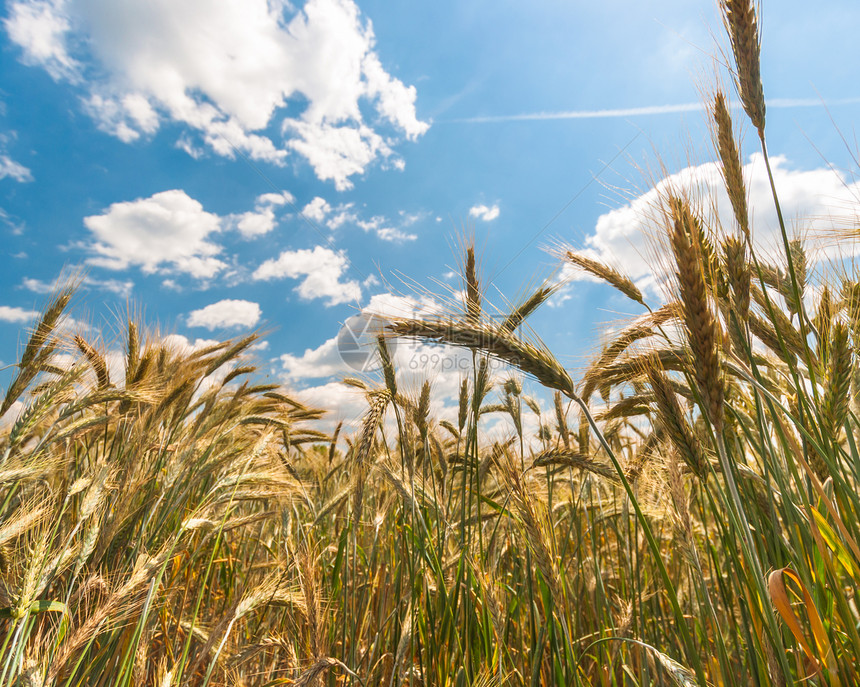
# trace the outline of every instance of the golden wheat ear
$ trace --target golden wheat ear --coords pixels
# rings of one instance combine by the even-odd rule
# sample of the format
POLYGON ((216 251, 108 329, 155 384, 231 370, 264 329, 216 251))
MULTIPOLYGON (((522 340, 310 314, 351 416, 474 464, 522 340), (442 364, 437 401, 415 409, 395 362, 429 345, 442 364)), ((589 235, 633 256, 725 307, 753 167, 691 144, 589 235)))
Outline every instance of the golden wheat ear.
POLYGON ((535 311, 548 300, 551 296, 557 292, 562 285, 561 283, 550 285, 544 283, 531 294, 523 300, 521 304, 514 307, 504 320, 501 328, 506 331, 513 332, 535 311))
POLYGON ((474 244, 467 245, 465 256, 464 275, 465 288, 464 291, 466 311, 469 320, 476 322, 480 319, 481 313, 481 294, 479 281, 477 272, 476 258, 474 244))
POLYGON ((652 336, 666 323, 679 317, 682 311, 679 303, 671 302, 638 318, 619 332, 615 339, 608 343, 601 353, 585 372, 583 379, 581 397, 587 402, 598 387, 609 387, 613 384, 627 382, 629 378, 619 377, 613 377, 608 374, 616 360, 626 351, 637 342, 652 336))
POLYGON ((18 364, 18 372, 8 388, 0 409, 0 416, 4 415, 40 372, 49 367, 57 346, 56 331, 76 289, 77 283, 71 283, 61 288, 51 300, 34 328, 18 364))
POLYGON ((706 282, 704 259, 699 240, 698 220, 694 216, 686 202, 678 198, 671 198, 669 202, 671 215, 670 240, 675 259, 685 328, 694 363, 694 375, 708 418, 719 433, 722 426, 724 394, 724 381, 720 360, 720 345, 721 337, 719 325, 711 309, 706 282))
POLYGON ((725 313, 731 344, 736 354, 743 359, 750 347, 749 341, 748 326, 751 292, 751 273, 750 264, 747 258, 747 244, 734 236, 729 236, 723 242, 723 256, 728 283, 731 296, 730 300, 731 310, 725 313))
POLYGON ((606 282, 637 303, 645 305, 643 295, 632 279, 610 265, 591 258, 568 249, 560 255, 564 260, 590 274, 606 282))
POLYGON ((88 342, 80 335, 75 335, 73 338, 74 343, 87 360, 92 368, 96 378, 99 390, 104 389, 110 386, 110 380, 106 361, 104 357, 93 345, 88 342))
POLYGON ((737 69, 736 76, 736 86, 744 109, 762 139, 764 136, 766 110, 760 71, 760 39, 756 11, 752 0, 721 0, 720 5, 724 22, 730 41, 737 69))
POLYGON ((657 424, 668 437, 671 443, 688 466, 698 477, 704 478, 707 473, 707 462, 698 441, 684 415, 675 392, 669 380, 666 376, 659 361, 655 359, 648 363, 645 370, 652 390, 657 413, 657 424))
POLYGON ((716 145, 722 166, 723 179, 736 221, 748 245, 751 245, 751 238, 747 200, 747 192, 743 177, 741 158, 734 134, 732 122, 725 96, 722 92, 717 92, 714 98, 713 110, 712 115, 716 132, 716 145))
POLYGON ((517 368, 536 379, 545 386, 561 391, 570 398, 575 398, 573 382, 568 372, 546 348, 515 337, 508 332, 484 323, 465 321, 395 319, 387 327, 393 335, 416 340, 444 343, 477 351, 482 351, 517 368))

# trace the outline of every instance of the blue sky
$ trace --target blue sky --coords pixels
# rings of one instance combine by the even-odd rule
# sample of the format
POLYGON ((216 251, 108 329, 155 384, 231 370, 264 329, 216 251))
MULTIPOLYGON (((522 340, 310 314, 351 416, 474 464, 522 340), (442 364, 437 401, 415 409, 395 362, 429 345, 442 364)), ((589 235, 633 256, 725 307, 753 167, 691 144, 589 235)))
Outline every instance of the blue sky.
MULTIPOLYGON (((574 372, 594 352, 602 324, 636 312, 622 296, 563 270, 545 248, 562 241, 616 263, 660 298, 641 235, 651 187, 666 173, 682 184, 714 185, 713 155, 703 114, 696 106, 713 85, 724 37, 713 0, 581 3, 311 1, 294 5, 283 0, 13 0, 3 5, 0 32, 0 227, 3 267, 0 277, 0 362, 14 363, 26 329, 62 269, 85 274, 72 325, 100 329, 106 350, 120 350, 115 331, 130 306, 187 345, 259 327, 271 331, 258 355, 266 373, 347 416, 333 341, 342 322, 365 307, 385 311, 436 307, 410 291, 410 279, 436 293, 460 287, 454 272, 463 235, 475 235, 489 299, 500 306, 546 277, 571 279, 558 298, 533 317, 532 328, 574 372)), ((770 147, 790 217, 815 219, 839 206, 837 224, 853 222, 854 162, 839 133, 856 149, 853 124, 860 110, 856 77, 860 8, 853 2, 830 1, 824 6, 786 0, 763 6, 763 68, 770 147)), ((754 182, 750 196, 765 244, 771 219, 754 182)), ((761 178, 750 131, 744 149, 751 181, 761 178)), ((441 400, 456 387, 456 375, 435 374, 441 400)))

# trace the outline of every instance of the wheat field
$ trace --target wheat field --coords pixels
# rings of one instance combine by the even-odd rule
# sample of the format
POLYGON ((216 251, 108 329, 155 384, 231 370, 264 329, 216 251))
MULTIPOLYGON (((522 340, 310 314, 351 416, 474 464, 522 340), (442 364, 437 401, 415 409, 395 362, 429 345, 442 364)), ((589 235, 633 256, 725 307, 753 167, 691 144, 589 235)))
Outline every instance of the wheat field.
MULTIPOLYGON (((777 686, 860 684, 860 492, 860 276, 850 259, 822 269, 781 219, 778 190, 771 186, 782 232, 779 254, 758 254, 729 96, 717 89, 707 104, 732 216, 722 226, 706 212, 709 199, 668 192, 657 209, 668 297, 654 301, 618 269, 563 247, 558 260, 613 286, 645 312, 613 334, 582 375, 574 375, 523 323, 556 292, 557 284, 543 284, 499 317, 489 316, 472 246, 463 251, 463 303, 447 316, 393 319, 377 342, 382 371, 378 379, 348 380, 367 401, 358 427, 329 429, 322 411, 306 406, 276 384, 261 384, 249 356, 256 334, 195 350, 181 349, 134 319, 126 321, 120 374, 97 340, 63 333, 74 284, 53 295, 24 348, 0 408, 14 418, 0 434, 0 686, 402 685, 777 686), (463 377, 456 414, 433 417, 431 384, 405 389, 388 347, 395 338, 442 343, 468 351, 472 371, 463 377), (511 430, 504 440, 485 434, 481 420, 502 416, 511 430), (517 374, 494 375, 499 360, 517 374), (527 394, 524 377, 541 390, 527 394)), ((755 8, 749 0, 723 0, 721 7, 733 54, 735 91, 767 163, 766 107, 759 69, 760 40, 755 8)))

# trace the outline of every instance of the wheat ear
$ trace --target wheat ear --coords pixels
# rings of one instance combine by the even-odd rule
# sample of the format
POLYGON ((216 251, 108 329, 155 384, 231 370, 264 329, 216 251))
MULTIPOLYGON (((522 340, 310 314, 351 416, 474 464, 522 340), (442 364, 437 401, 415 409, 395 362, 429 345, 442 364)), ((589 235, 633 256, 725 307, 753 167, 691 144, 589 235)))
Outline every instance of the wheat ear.
POLYGON ((722 165, 723 178, 736 221, 749 245, 751 241, 746 189, 743 177, 741 159, 734 135, 732 121, 723 92, 717 92, 714 99, 713 114, 714 122, 716 127, 717 149, 722 165))
POLYGON ((571 398, 575 398, 573 381, 568 373, 554 357, 545 348, 534 345, 513 336, 508 332, 487 324, 466 321, 396 319, 387 326, 394 335, 415 339, 438 342, 485 352, 514 366, 535 378, 545 386, 561 391, 571 398))
POLYGON ((654 360, 646 366, 646 370, 654 396, 658 414, 658 424, 665 432, 683 460, 697 476, 702 477, 706 475, 707 463, 699 444, 684 416, 676 395, 669 381, 662 371, 659 361, 654 360))
POLYGON ((568 251, 563 254, 565 260, 585 271, 605 281, 636 302, 644 305, 643 295, 630 278, 624 275, 614 268, 602 262, 572 251, 568 251))
POLYGON ((670 202, 672 221, 670 236, 672 248, 675 257, 684 321, 694 361, 694 374, 705 409, 714 428, 719 432, 723 421, 724 382, 719 359, 720 336, 717 322, 711 310, 709 303, 701 248, 697 239, 699 232, 697 228, 698 221, 692 214, 687 204, 679 198, 671 198, 670 202))
POLYGON ((721 8, 725 25, 728 33, 737 69, 736 84, 743 108, 762 139, 764 134, 766 108, 760 72, 760 39, 755 8, 751 0, 721 0, 721 8))

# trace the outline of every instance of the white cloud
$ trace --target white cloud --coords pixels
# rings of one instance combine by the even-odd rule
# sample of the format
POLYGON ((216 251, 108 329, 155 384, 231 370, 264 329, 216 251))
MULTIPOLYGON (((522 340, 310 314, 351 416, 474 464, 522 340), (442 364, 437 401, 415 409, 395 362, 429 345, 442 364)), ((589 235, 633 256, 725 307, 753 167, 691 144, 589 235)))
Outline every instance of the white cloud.
POLYGON ((347 190, 354 187, 350 177, 361 173, 376 157, 389 157, 393 152, 383 137, 367 126, 362 124, 355 128, 330 124, 326 122, 312 123, 299 120, 287 120, 283 129, 285 134, 294 133, 298 136, 290 141, 290 147, 308 159, 319 179, 333 181, 337 190, 347 190))
POLYGON ((230 219, 234 224, 243 237, 250 239, 263 235, 274 229, 276 222, 274 208, 285 204, 294 202, 294 197, 288 192, 270 193, 260 195, 256 200, 256 207, 254 211, 231 216, 230 219))
POLYGON ((18 307, 4 306, 0 305, 0 321, 11 323, 24 323, 33 320, 38 314, 38 312, 34 310, 29 310, 18 307))
POLYGON ((331 421, 346 420, 350 428, 357 427, 360 420, 367 409, 367 402, 361 390, 338 382, 329 382, 321 385, 303 389, 292 390, 291 395, 297 400, 311 407, 325 410, 332 414, 331 421))
POLYGON ((237 150, 253 158, 280 164, 294 151, 308 159, 319 179, 331 180, 339 190, 351 187, 350 177, 361 173, 377 159, 391 159, 395 132, 412 141, 424 133, 429 125, 418 120, 415 109, 416 91, 385 71, 377 53, 372 23, 361 16, 354 0, 310 0, 299 10, 283 0, 241 0, 123 3, 112 0, 16 0, 10 4, 5 26, 11 40, 22 48, 25 63, 43 66, 55 78, 81 83, 83 74, 94 79, 82 85, 84 108, 104 130, 127 142, 154 133, 166 119, 187 125, 177 145, 197 156, 200 151, 187 134, 191 131, 217 154, 232 157, 237 150), (284 112, 299 98, 308 105, 299 116, 287 118, 284 112), (262 132, 279 123, 286 140, 277 143, 262 132), (367 124, 361 108, 373 108, 378 123, 367 124))
POLYGON ((344 252, 337 252, 321 246, 316 246, 313 250, 304 249, 282 252, 278 258, 268 260, 261 264, 253 274, 253 279, 267 281, 275 279, 290 278, 294 279, 303 278, 296 290, 303 299, 325 298, 329 306, 360 299, 362 287, 354 280, 340 281, 348 267, 348 261, 344 252))
MULTIPOLYGON (((114 279, 108 279, 102 280, 87 276, 81 281, 84 286, 111 292, 126 298, 130 296, 135 284, 130 280, 126 280, 122 281, 114 279)), ((44 294, 54 293, 58 288, 58 282, 65 281, 62 275, 59 279, 52 283, 33 278, 24 278, 22 281, 22 287, 35 293, 44 294)))
POLYGON ((363 311, 368 314, 383 318, 399 318, 439 315, 445 312, 445 308, 435 300, 428 298, 417 299, 413 297, 396 295, 388 293, 383 293, 372 296, 363 311))
POLYGON ((279 206, 287 204, 291 204, 295 202, 295 198, 288 190, 275 193, 266 193, 257 197, 257 205, 262 205, 279 206))
POLYGON ((275 214, 271 207, 266 207, 253 212, 248 212, 238 216, 236 225, 240 233, 246 238, 254 238, 265 234, 271 231, 275 226, 275 214))
POLYGON ((139 265, 145 273, 164 272, 184 272, 198 278, 211 278, 226 267, 226 263, 216 257, 221 251, 221 247, 210 240, 210 236, 221 229, 221 221, 217 215, 204 211, 202 205, 181 190, 170 190, 155 194, 149 198, 112 204, 103 214, 86 217, 84 223, 94 236, 95 242, 88 247, 97 255, 89 259, 88 263, 111 269, 124 269, 132 265, 139 265))
POLYGON ((326 226, 333 231, 348 223, 354 223, 359 219, 357 214, 353 209, 355 204, 351 203, 339 204, 336 208, 331 209, 331 215, 326 221, 326 226))
POLYGON ((54 79, 76 79, 79 67, 78 63, 69 56, 66 45, 66 35, 70 28, 70 23, 65 14, 66 3, 62 0, 37 0, 29 2, 16 2, 9 5, 9 15, 4 21, 4 25, 12 41, 23 47, 25 63, 44 67, 54 79))
POLYGON ((363 69, 367 84, 369 96, 378 98, 377 111, 391 123, 402 128, 405 133, 410 140, 415 140, 429 128, 428 124, 420 121, 416 118, 415 105, 417 93, 414 86, 405 87, 401 82, 393 78, 384 70, 377 54, 372 51, 365 55, 363 69))
MULTIPOLYGON (((686 168, 662 180, 653 188, 635 198, 630 202, 599 217, 593 233, 586 237, 584 253, 612 264, 634 279, 641 288, 657 287, 665 275, 653 273, 656 263, 652 236, 660 236, 661 199, 671 192, 706 201, 703 210, 709 226, 713 226, 713 209, 717 214, 724 229, 731 230, 735 225, 730 202, 722 182, 719 163, 712 162, 686 168)), ((851 182, 832 169, 792 170, 784 156, 772 156, 771 164, 784 218, 791 224, 790 233, 808 237, 813 247, 824 248, 831 240, 815 241, 833 235, 834 228, 846 229, 857 225, 857 202, 860 197, 860 182, 851 182)), ((763 159, 760 153, 754 153, 743 169, 748 188, 748 201, 756 250, 763 256, 780 251, 779 226, 763 159)), ((589 279, 585 273, 567 266, 563 276, 575 279, 589 279)), ((847 246, 849 251, 855 251, 856 247, 847 246)))
POLYGON ((357 220, 356 224, 366 232, 370 232, 374 233, 381 239, 386 241, 399 242, 417 240, 417 235, 403 231, 390 225, 387 219, 383 216, 375 216, 368 220, 357 220))
POLYGON ((94 288, 111 292, 123 298, 128 298, 131 294, 135 284, 130 280, 104 279, 97 279, 89 276, 84 278, 84 285, 94 288))
POLYGON ((29 182, 33 180, 33 176, 28 168, 13 160, 5 154, 0 154, 0 179, 9 177, 19 182, 29 182))
POLYGON ((35 293, 44 294, 52 293, 56 285, 37 279, 31 278, 24 278, 22 282, 22 287, 35 293))
POLYGON ((198 146, 194 145, 190 137, 187 133, 183 133, 175 143, 175 147, 185 152, 194 159, 197 160, 205 156, 205 150, 198 146))
POLYGON ((252 328, 259 322, 261 315, 261 309, 258 303, 244 300, 225 299, 194 311, 188 315, 187 324, 192 327, 204 327, 210 330, 221 328, 252 328))
MULTIPOLYGON (((422 302, 415 299, 383 293, 372 296, 367 306, 357 313, 349 317, 343 325, 355 335, 344 340, 350 343, 354 341, 354 336, 358 336, 360 345, 375 346, 376 331, 367 331, 364 337, 359 336, 368 322, 368 317, 375 317, 382 321, 391 317, 409 317, 419 313, 428 313, 437 311, 437 306, 430 301, 422 302)), ((285 354, 280 357, 285 373, 285 378, 291 382, 299 380, 330 377, 337 375, 353 374, 357 371, 344 361, 338 349, 338 334, 327 340, 316 349, 308 349, 300 356, 285 354)))
POLYGON ((489 206, 482 204, 473 206, 469 210, 469 216, 488 222, 495 220, 499 216, 500 212, 499 206, 496 204, 489 206))
MULTIPOLYGON (((161 343, 167 348, 182 356, 187 356, 197 351, 209 348, 222 342, 215 340, 198 338, 193 341, 184 336, 176 334, 171 334, 162 338, 161 343)), ((209 389, 220 385, 230 370, 236 367, 238 361, 232 361, 204 378, 195 391, 194 397, 197 399, 209 389)))
POLYGON ((162 342, 165 346, 169 346, 179 353, 185 355, 208 348, 222 342, 212 339, 204 339, 198 338, 193 341, 182 335, 175 334, 171 334, 162 338, 162 342))
POLYGON ((423 213, 408 213, 399 210, 399 221, 394 223, 384 216, 378 215, 374 216, 369 219, 362 219, 354 207, 354 203, 343 203, 333 207, 324 199, 320 197, 315 197, 302 209, 302 214, 315 222, 324 224, 333 231, 346 224, 353 224, 366 232, 373 233, 382 240, 396 242, 411 241, 417 239, 417 235, 404 231, 404 228, 411 226, 423 217, 423 213))
POLYGON ((284 369, 286 378, 290 380, 296 380, 328 377, 338 375, 345 375, 351 371, 343 362, 338 351, 337 336, 327 340, 321 345, 314 349, 308 349, 300 356, 295 356, 291 354, 282 354, 280 359, 284 369))
POLYGON ((82 99, 83 108, 90 116, 97 120, 99 126, 102 130, 115 136, 124 142, 129 143, 139 139, 142 133, 147 134, 153 134, 159 127, 159 121, 158 114, 146 98, 139 94, 133 93, 120 97, 114 97, 109 94, 92 93, 87 97, 82 99))
POLYGON ((310 201, 302 210, 302 214, 311 219, 320 223, 324 221, 326 217, 331 211, 331 207, 325 199, 317 196, 310 201))

